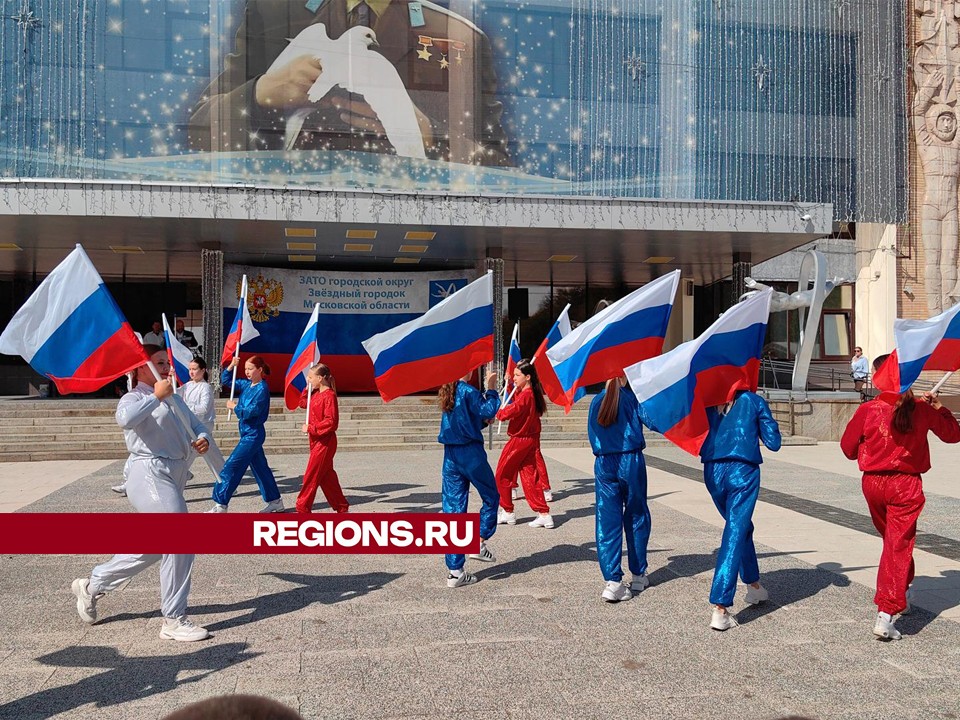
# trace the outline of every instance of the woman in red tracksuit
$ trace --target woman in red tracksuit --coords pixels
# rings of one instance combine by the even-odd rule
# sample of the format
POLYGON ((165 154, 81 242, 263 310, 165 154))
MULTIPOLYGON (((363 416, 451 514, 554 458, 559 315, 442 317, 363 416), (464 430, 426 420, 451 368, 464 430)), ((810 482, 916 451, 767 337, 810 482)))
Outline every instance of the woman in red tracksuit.
MULTIPOLYGON (((872 632, 880 638, 899 640, 901 635, 894 625, 893 615, 909 611, 908 589, 914 577, 913 552, 918 518, 925 504, 921 475, 931 467, 927 434, 930 430, 945 443, 960 443, 960 426, 949 410, 941 405, 936 396, 926 392, 923 399, 916 399, 909 389, 892 402, 879 398, 860 405, 841 437, 841 449, 848 458, 857 460, 862 474, 862 489, 874 524, 883 539, 883 548, 879 564, 875 600, 879 613, 872 632)), ((885 355, 874 360, 874 372, 890 356, 885 355)))
MULTIPOLYGON (((309 422, 304 424, 302 430, 309 435, 310 452, 301 490, 296 501, 296 512, 310 514, 318 487, 323 493, 332 510, 339 513, 347 512, 349 505, 343 494, 333 462, 337 447, 336 431, 339 423, 339 415, 335 381, 328 366, 320 362, 308 371, 307 382, 312 387, 309 422)), ((307 408, 308 391, 305 387, 300 399, 299 408, 307 408)))
POLYGON ((529 525, 536 528, 554 528, 554 523, 544 496, 544 488, 538 480, 537 455, 539 451, 541 428, 541 416, 546 410, 544 395, 536 370, 529 360, 523 359, 517 365, 514 371, 515 391, 513 401, 498 411, 497 420, 509 421, 508 430, 509 439, 504 447, 496 471, 496 480, 500 498, 500 509, 498 513, 498 524, 516 524, 512 494, 512 488, 519 473, 525 499, 533 511, 538 515, 529 525))

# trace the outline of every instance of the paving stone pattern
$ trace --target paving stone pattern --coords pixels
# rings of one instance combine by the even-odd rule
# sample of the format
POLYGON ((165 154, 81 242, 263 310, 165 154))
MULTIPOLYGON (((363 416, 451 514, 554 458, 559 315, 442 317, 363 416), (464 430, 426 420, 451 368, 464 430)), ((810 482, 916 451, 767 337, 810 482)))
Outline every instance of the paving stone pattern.
MULTIPOLYGON (((496 564, 467 563, 481 581, 472 587, 448 590, 441 556, 206 556, 196 559, 190 616, 214 634, 208 642, 181 644, 159 640, 158 575, 155 567, 98 603, 102 621, 90 628, 77 619, 69 584, 103 558, 91 556, 4 556, 0 566, 0 718, 158 718, 192 701, 225 693, 257 693, 275 698, 310 718, 723 718, 776 718, 794 713, 821 719, 933 720, 960 717, 960 626, 922 611, 900 621, 903 642, 882 643, 872 639, 872 589, 848 581, 845 577, 759 545, 762 573, 772 601, 755 609, 744 605, 740 591, 733 611, 740 626, 723 634, 710 631, 708 595, 719 531, 651 500, 654 526, 649 556, 651 587, 629 602, 609 606, 598 599, 603 586, 594 552, 593 479, 550 460, 556 529, 501 526, 491 542, 496 564)), ((396 453, 357 452, 338 456, 336 467, 356 511, 438 510, 440 450, 396 453)), ((128 503, 108 490, 120 478, 121 461, 27 506, 26 512, 129 512, 128 503)), ((287 505, 292 507, 306 456, 271 457, 287 505)), ((209 507, 210 472, 199 464, 187 495, 192 513, 209 507)), ((231 508, 241 512, 261 507, 253 480, 247 477, 231 508)), ((683 465, 680 458, 658 448, 655 456, 683 465)), ((765 464, 765 480, 788 470, 765 464)), ((521 499, 517 518, 532 519, 521 499)))

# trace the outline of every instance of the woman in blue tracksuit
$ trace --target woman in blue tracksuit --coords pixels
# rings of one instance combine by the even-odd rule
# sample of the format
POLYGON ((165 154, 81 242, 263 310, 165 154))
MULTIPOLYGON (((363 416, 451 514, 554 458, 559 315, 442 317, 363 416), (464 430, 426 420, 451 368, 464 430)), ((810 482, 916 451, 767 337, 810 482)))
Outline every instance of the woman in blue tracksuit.
POLYGON ((756 393, 744 390, 737 393, 733 401, 721 406, 707 408, 709 431, 700 452, 706 486, 725 523, 709 601, 714 606, 711 623, 713 630, 724 631, 736 625, 727 608, 733 605, 738 575, 748 585, 745 600, 748 604, 758 604, 768 599, 768 591, 759 584, 759 569, 753 539, 752 515, 759 495, 761 456, 759 446, 761 440, 770 451, 776 452, 781 447, 781 434, 766 402, 756 393))
MULTIPOLYGON (((260 513, 284 512, 283 503, 273 474, 267 462, 263 449, 265 434, 264 425, 270 413, 270 392, 264 379, 269 373, 269 367, 260 356, 251 356, 245 363, 246 380, 236 380, 236 388, 240 399, 227 402, 227 406, 234 411, 239 421, 240 441, 227 460, 213 489, 214 507, 207 512, 217 513, 226 512, 227 507, 247 468, 251 469, 259 487, 262 498, 266 504, 260 513)), ((227 369, 232 370, 240 361, 235 357, 227 369)))
MULTIPOLYGON (((499 492, 483 446, 482 431, 487 422, 493 419, 500 406, 500 397, 496 391, 497 375, 491 371, 486 378, 486 391, 482 394, 468 383, 469 375, 458 381, 443 385, 438 392, 438 400, 442 415, 438 440, 444 447, 442 470, 442 508, 444 513, 466 513, 467 509, 470 483, 474 485, 481 497, 480 522, 481 545, 479 553, 470 555, 471 559, 489 562, 496 560, 486 543, 496 530, 497 511, 499 504, 499 492)), ((464 554, 447 554, 445 558, 448 572, 447 586, 453 588, 476 583, 477 577, 464 570, 465 558, 464 554)))
POLYGON ((642 452, 645 446, 637 399, 631 391, 621 392, 627 380, 622 377, 608 380, 605 387, 592 401, 588 416, 588 436, 595 457, 596 537, 598 559, 603 577, 606 583, 600 598, 611 603, 632 599, 632 590, 640 592, 650 584, 647 577, 647 549, 651 528, 651 520, 647 500, 647 474, 642 452), (630 585, 623 584, 621 561, 624 534, 626 536, 628 565, 633 577, 630 585))

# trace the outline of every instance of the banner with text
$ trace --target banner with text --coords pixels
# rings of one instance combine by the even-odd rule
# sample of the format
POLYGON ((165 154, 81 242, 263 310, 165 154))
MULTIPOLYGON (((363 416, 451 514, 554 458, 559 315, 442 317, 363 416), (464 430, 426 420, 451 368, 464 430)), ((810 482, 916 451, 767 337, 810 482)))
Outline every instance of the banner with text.
POLYGON ((227 264, 224 269, 223 310, 225 327, 229 327, 237 308, 243 274, 248 278, 248 307, 259 337, 241 347, 241 358, 254 354, 262 356, 272 368, 268 383, 272 392, 282 393, 284 374, 314 306, 318 304, 318 344, 321 360, 329 366, 336 379, 338 392, 376 392, 372 364, 361 344, 363 340, 419 316, 476 277, 473 271, 404 273, 370 272, 310 271, 266 268, 227 264))

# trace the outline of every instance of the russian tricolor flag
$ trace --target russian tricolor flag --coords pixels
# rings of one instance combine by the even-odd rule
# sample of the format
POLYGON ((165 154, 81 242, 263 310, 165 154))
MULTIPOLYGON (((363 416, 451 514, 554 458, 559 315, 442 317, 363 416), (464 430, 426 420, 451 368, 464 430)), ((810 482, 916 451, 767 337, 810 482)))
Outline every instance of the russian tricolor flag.
POLYGON ((955 371, 960 369, 960 303, 937 316, 923 321, 896 319, 894 325, 896 349, 874 375, 873 385, 882 391, 902 393, 909 389, 923 370, 955 371))
POLYGON ((562 386, 547 356, 547 351, 558 343, 572 331, 569 315, 570 304, 567 304, 535 353, 532 363, 536 368, 544 393, 554 404, 564 407, 566 413, 570 412, 572 405, 580 399, 586 392, 584 388, 579 388, 571 401, 566 395, 562 386))
POLYGON ((363 341, 362 345, 373 361, 375 381, 382 398, 387 402, 401 396, 429 389, 461 378, 479 365, 493 361, 493 291, 492 272, 460 289, 419 317, 363 341))
POLYGON ((14 316, 0 337, 0 353, 22 356, 37 372, 51 379, 62 394, 93 392, 109 382, 149 361, 140 342, 80 244, 52 271, 14 316))
POLYGON ((239 347, 249 341, 259 336, 259 332, 255 328, 250 316, 247 303, 248 289, 246 274, 242 277, 241 292, 237 312, 229 332, 226 338, 221 360, 221 366, 228 365, 233 357, 237 354, 239 347))
POLYGON ((302 392, 306 385, 306 376, 309 368, 318 362, 320 357, 318 346, 318 315, 319 307, 315 302, 313 310, 296 348, 293 353, 291 361, 286 373, 284 391, 284 398, 287 409, 293 410, 298 407, 302 392))
POLYGON ((730 402, 739 390, 757 390, 760 362, 767 327, 772 289, 767 289, 749 297, 727 311, 697 339, 683 344, 665 354, 627 367, 624 371, 640 403, 643 422, 689 453, 697 456, 709 430, 706 408, 730 402))
POLYGON ((185 384, 190 381, 189 372, 189 365, 193 360, 193 352, 177 340, 176 335, 171 329, 164 313, 162 319, 166 347, 169 362, 172 370, 174 370, 177 382, 181 385, 185 384))
POLYGON ((657 356, 662 350, 669 320, 680 277, 680 270, 676 271, 647 284, 611 305, 573 330, 546 352, 570 405, 576 401, 577 390, 621 375, 624 367, 638 361, 657 356))
POLYGON ((515 369, 522 358, 520 348, 518 343, 519 331, 519 322, 515 324, 511 339, 505 369, 505 392, 508 396, 512 391, 514 386, 513 379, 513 374, 515 369))

